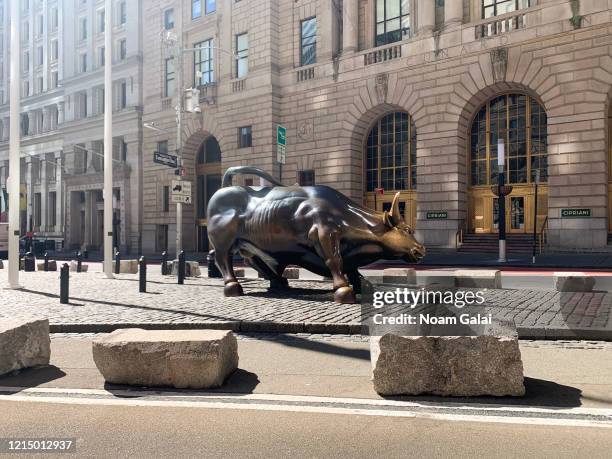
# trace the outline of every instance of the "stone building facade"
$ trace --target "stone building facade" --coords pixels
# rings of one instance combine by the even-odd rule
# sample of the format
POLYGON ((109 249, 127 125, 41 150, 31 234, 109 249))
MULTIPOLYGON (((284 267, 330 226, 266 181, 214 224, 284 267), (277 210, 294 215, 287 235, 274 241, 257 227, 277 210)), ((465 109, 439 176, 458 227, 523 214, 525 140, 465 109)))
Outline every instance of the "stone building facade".
MULTIPOLYGON (((56 241, 59 248, 97 250, 101 248, 103 232, 103 171, 104 19, 104 0, 21 0, 22 89, 21 99, 22 177, 22 231, 33 231, 36 238, 56 241)), ((141 1, 113 0, 113 113, 114 189, 116 246, 125 251, 140 252, 140 242, 142 175, 141 153, 142 131, 142 64, 141 1)), ((3 123, 0 144, 0 188, 5 188, 8 174, 9 89, 8 85, 9 67, 10 25, 9 1, 3 0, 0 4, 2 14, 1 33, 0 119, 3 123)))
MULTIPOLYGON (((172 250, 176 215, 166 196, 175 171, 152 162, 153 150, 175 151, 175 117, 176 93, 167 88, 177 74, 159 38, 162 29, 180 30, 185 49, 212 43, 211 58, 195 51, 184 52, 184 88, 200 85, 200 112, 184 114, 182 159, 186 177, 195 184, 194 205, 186 206, 184 247, 188 250, 207 250, 205 204, 227 166, 258 165, 289 185, 296 182, 332 185, 358 202, 383 210, 399 190, 405 219, 416 227, 418 237, 428 246, 455 247, 459 232, 496 233, 499 222, 498 202, 491 189, 497 179, 497 140, 504 140, 506 175, 514 189, 506 202, 508 232, 543 232, 552 247, 598 249, 606 246, 610 225, 610 102, 612 95, 612 2, 608 0, 517 0, 484 2, 480 0, 432 0, 385 2, 377 0, 288 0, 192 1, 150 0, 143 10, 144 58, 143 121, 157 124, 157 129, 143 131, 143 250, 172 250), (287 161, 282 167, 276 159, 276 129, 279 124, 287 128, 287 161), (535 181, 539 184, 538 211, 535 217, 535 181)), ((243 177, 237 183, 258 185, 257 178, 243 177)))

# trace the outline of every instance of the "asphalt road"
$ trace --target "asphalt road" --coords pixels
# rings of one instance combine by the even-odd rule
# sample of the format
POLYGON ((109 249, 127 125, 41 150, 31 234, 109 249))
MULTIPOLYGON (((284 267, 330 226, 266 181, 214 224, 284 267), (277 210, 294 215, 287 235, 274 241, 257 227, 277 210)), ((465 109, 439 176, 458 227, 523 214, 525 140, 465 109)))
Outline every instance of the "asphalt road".
MULTIPOLYGON (((148 457, 349 457, 353 458, 398 457, 572 457, 607 458, 612 447, 612 434, 609 428, 548 426, 461 422, 408 418, 251 410, 117 406, 62 405, 33 402, 0 402, 2 437, 77 437, 77 457, 148 457)), ((65 454, 57 457, 72 457, 65 454)))

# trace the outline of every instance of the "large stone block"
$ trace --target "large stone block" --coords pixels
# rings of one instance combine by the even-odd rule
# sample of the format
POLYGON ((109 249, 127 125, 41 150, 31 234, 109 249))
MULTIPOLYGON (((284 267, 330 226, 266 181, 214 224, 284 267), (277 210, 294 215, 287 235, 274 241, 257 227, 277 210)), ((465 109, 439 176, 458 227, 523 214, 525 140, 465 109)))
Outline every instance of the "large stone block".
POLYGON ((517 336, 504 337, 487 335, 477 336, 402 336, 387 334, 380 337, 371 337, 371 353, 374 389, 381 395, 408 395, 431 394, 445 396, 522 396, 525 392, 522 361, 517 336))
MULTIPOLYGON (((78 265, 77 261, 72 260, 70 263, 70 272, 77 272, 77 265, 78 265)), ((82 263, 81 266, 81 272, 84 273, 88 272, 88 265, 82 263)))
POLYGON ((455 273, 455 287, 472 288, 485 288, 498 289, 502 288, 501 272, 498 270, 457 270, 455 273))
MULTIPOLYGON (((48 263, 48 271, 57 271, 57 262, 54 260, 49 260, 48 263)), ((39 262, 37 265, 37 270, 40 271, 44 271, 44 262, 39 262)))
POLYGON ((202 389, 221 386, 227 377, 237 368, 238 363, 237 340, 230 330, 162 330, 123 329, 93 340, 93 356, 97 367, 108 383, 148 386, 166 386, 180 388, 202 389))
POLYGON ((416 274, 416 270, 412 268, 388 268, 383 270, 383 283, 415 285, 417 280, 416 274))
POLYGON ((41 365, 49 365, 50 355, 49 321, 47 319, 15 320, 3 320, 0 320, 0 375, 20 369, 41 365))
POLYGON ((245 276, 245 269, 243 268, 234 268, 234 273, 236 277, 240 278, 244 278, 245 276))
MULTIPOLYGON (((137 274, 139 269, 138 259, 127 259, 125 260, 120 260, 119 269, 119 274, 137 274)), ((115 271, 116 261, 113 261, 112 264, 113 274, 115 271)))
POLYGON ((287 279, 292 279, 294 280, 299 279, 299 268, 297 267, 286 267, 283 273, 283 277, 287 279))
MULTIPOLYGON (((185 277, 200 277, 201 273, 199 263, 195 261, 185 261, 185 277)), ((178 260, 172 261, 171 270, 172 275, 177 276, 178 274, 178 260)))
POLYGON ((595 280, 593 276, 588 276, 584 273, 578 272, 569 272, 563 273, 555 272, 553 276, 553 283, 556 290, 560 292, 591 292, 595 284, 595 280))

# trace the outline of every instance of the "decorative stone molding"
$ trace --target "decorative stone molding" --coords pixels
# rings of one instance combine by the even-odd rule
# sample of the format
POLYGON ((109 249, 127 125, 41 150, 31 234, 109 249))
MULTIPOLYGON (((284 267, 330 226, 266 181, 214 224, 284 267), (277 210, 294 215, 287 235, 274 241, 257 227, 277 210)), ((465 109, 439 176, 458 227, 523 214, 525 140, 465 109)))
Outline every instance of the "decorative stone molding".
POLYGON ((377 100, 378 104, 382 104, 386 102, 387 95, 388 89, 388 76, 385 72, 380 74, 376 75, 375 87, 377 100))
POLYGON ((496 83, 500 82, 505 81, 506 77, 507 64, 508 60, 508 53, 506 48, 496 48, 490 52, 492 71, 493 78, 496 83))
POLYGON ((297 129, 297 137, 302 141, 312 141, 314 138, 314 124, 312 118, 307 120, 303 120, 298 122, 297 129))

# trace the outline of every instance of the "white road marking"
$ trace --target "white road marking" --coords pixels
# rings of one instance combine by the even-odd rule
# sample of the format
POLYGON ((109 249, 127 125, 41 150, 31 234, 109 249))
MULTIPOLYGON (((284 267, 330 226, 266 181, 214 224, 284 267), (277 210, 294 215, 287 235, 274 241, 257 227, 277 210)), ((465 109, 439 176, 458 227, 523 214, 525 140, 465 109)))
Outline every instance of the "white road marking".
POLYGON ((539 425, 612 428, 612 410, 597 408, 580 408, 548 409, 543 407, 497 406, 484 404, 432 403, 420 403, 404 401, 265 394, 238 394, 193 392, 185 393, 164 391, 122 390, 112 391, 91 389, 25 388, 0 387, 0 393, 10 393, 6 395, 0 395, 0 401, 51 403, 59 404, 159 407, 279 411, 294 412, 417 418, 453 421, 539 425), (590 416, 607 418, 605 420, 591 420, 590 416), (478 411, 488 414, 470 414, 469 411, 478 411), (153 399, 164 396, 167 400, 153 399), (116 398, 116 396, 142 398, 116 398), (190 400, 179 400, 186 397, 190 400))

